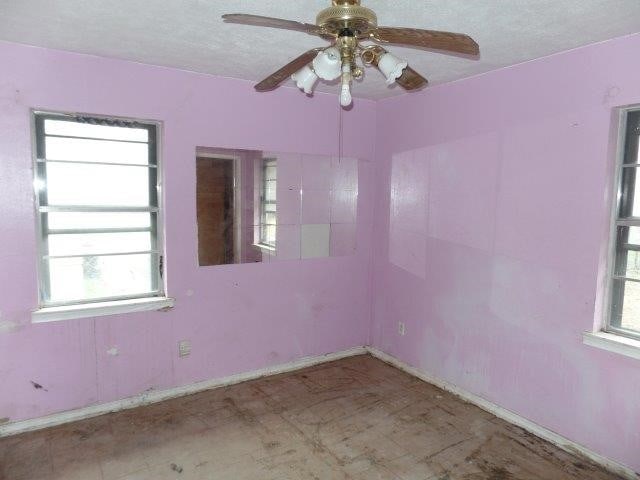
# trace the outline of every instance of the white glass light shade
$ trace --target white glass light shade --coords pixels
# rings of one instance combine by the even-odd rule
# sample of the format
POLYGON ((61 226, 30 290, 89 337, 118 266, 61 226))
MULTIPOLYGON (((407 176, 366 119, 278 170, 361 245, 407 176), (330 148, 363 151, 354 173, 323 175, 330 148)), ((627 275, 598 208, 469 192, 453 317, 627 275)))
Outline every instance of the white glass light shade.
POLYGON ((348 107, 352 102, 352 96, 350 90, 350 88, 348 84, 343 84, 341 90, 340 99, 340 103, 342 107, 348 107))
POLYGON ((311 66, 306 65, 301 69, 297 72, 293 74, 291 78, 296 82, 297 87, 304 91, 307 94, 312 94, 315 84, 318 79, 318 77, 314 71, 309 67, 311 66))
POLYGON ((404 70, 408 66, 408 62, 401 59, 389 53, 384 53, 379 60, 378 67, 386 78, 386 81, 389 85, 395 82, 402 74, 404 70))
POLYGON ((313 61, 313 67, 317 76, 324 80, 330 81, 338 78, 341 74, 341 67, 342 67, 340 51, 335 47, 329 47, 319 53, 313 61))

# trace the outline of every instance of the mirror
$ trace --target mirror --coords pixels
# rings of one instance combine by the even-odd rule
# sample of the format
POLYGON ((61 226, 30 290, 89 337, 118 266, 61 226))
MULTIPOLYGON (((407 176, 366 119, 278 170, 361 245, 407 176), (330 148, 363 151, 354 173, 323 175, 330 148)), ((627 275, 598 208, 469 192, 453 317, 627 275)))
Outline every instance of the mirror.
POLYGON ((324 156, 198 147, 196 151, 198 250, 199 265, 204 266, 316 258, 355 254, 358 192, 358 159, 324 156))

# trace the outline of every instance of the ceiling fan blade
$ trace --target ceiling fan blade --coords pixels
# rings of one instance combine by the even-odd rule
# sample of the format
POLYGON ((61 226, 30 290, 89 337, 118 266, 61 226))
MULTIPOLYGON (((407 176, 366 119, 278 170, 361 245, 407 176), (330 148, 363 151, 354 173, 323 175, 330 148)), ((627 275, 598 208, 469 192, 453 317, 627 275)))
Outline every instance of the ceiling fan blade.
POLYGON ((400 77, 396 79, 396 83, 397 83, 403 88, 408 91, 418 90, 428 84, 428 80, 414 70, 410 67, 405 68, 405 69, 400 77))
POLYGON ((370 34, 372 39, 379 42, 396 44, 412 47, 419 47, 457 53, 472 55, 479 55, 480 52, 478 44, 470 37, 464 34, 408 28, 379 27, 370 34))
POLYGON ((299 31, 311 34, 322 34, 322 29, 316 25, 289 20, 263 16, 246 14, 226 14, 221 16, 225 22, 248 25, 283 29, 299 31))
POLYGON ((263 92, 273 90, 286 80, 293 74, 300 70, 303 67, 311 62, 322 49, 323 48, 317 48, 308 51, 297 58, 274 73, 253 87, 258 91, 263 92))

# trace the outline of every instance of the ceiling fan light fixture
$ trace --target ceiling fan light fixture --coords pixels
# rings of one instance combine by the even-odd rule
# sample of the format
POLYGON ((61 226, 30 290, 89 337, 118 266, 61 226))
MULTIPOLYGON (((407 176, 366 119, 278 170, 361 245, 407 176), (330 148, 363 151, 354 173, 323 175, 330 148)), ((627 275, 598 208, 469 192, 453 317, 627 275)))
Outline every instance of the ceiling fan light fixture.
POLYGON ((396 80, 402 76, 403 72, 408 66, 408 62, 399 58, 388 52, 381 55, 378 62, 378 67, 386 78, 386 83, 389 85, 393 84, 396 80))
POLYGON ((276 89, 288 79, 293 78, 297 85, 308 94, 312 92, 316 81, 320 79, 330 82, 336 80, 342 75, 342 83, 339 96, 343 106, 351 104, 351 81, 361 79, 363 75, 362 67, 357 64, 358 59, 366 66, 373 66, 380 70, 389 85, 395 82, 406 91, 417 91, 428 84, 428 80, 410 67, 407 62, 387 52, 379 43, 397 45, 412 48, 432 49, 445 54, 465 54, 479 58, 480 50, 478 43, 467 34, 414 28, 379 26, 376 13, 361 4, 362 0, 331 0, 331 5, 318 13, 315 24, 252 14, 235 13, 223 15, 223 22, 296 31, 319 37, 332 43, 330 47, 313 48, 302 54, 255 85, 255 91, 266 92, 276 89), (370 45, 363 42, 375 42, 370 45))
POLYGON ((326 81, 331 81, 336 79, 341 76, 342 70, 342 66, 340 50, 335 47, 330 47, 318 53, 318 54, 313 61, 313 68, 317 76, 326 81))
POLYGON ((297 72, 293 74, 291 78, 295 82, 297 87, 302 90, 308 95, 312 94, 316 83, 319 77, 318 76, 309 65, 305 65, 304 67, 297 72))

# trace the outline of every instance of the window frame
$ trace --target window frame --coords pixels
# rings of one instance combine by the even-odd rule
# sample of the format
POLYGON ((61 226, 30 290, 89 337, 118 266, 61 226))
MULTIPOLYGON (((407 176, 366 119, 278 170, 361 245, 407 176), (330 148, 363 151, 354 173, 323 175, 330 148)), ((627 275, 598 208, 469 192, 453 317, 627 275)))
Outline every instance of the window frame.
MULTIPOLYGON (((173 306, 173 300, 166 298, 164 217, 163 176, 161 144, 163 132, 162 122, 158 121, 117 116, 53 111, 34 109, 30 111, 31 124, 34 201, 37 242, 37 256, 38 308, 33 314, 33 321, 50 321, 88 316, 98 316, 129 311, 140 311, 173 306), (46 216, 42 214, 52 211, 50 206, 42 204, 43 189, 38 187, 46 184, 46 176, 41 175, 46 164, 39 156, 43 152, 44 132, 44 121, 50 119, 72 121, 78 117, 89 118, 111 122, 135 123, 136 127, 148 129, 149 135, 149 152, 153 154, 155 165, 146 169, 155 170, 155 187, 149 174, 149 193, 155 202, 150 201, 150 206, 138 208, 128 207, 94 207, 83 205, 64 207, 54 207, 54 211, 93 212, 135 212, 150 212, 151 222, 152 251, 157 255, 156 268, 152 268, 153 275, 151 281, 155 291, 140 295, 126 295, 60 302, 53 302, 46 300, 50 294, 49 276, 46 258, 48 251, 46 216), (103 306, 106 312, 100 312, 103 306)), ((103 162, 90 162, 100 165, 110 164, 103 162)))
POLYGON ((612 335, 636 341, 640 341, 640 332, 618 327, 612 325, 614 316, 614 296, 624 297, 624 292, 615 287, 616 280, 633 281, 624 276, 617 275, 617 267, 620 260, 619 251, 619 227, 640 227, 640 217, 623 216, 623 212, 633 207, 633 197, 629 202, 629 185, 624 182, 624 169, 635 168, 636 174, 635 182, 639 182, 640 163, 625 163, 625 159, 630 153, 631 146, 637 149, 640 141, 640 104, 618 108, 618 137, 615 161, 614 182, 613 188, 614 196, 611 203, 609 249, 607 259, 607 273, 602 328, 604 334, 612 335), (635 130, 635 141, 629 142, 629 135, 635 130), (631 114, 636 117, 633 125, 629 118, 631 114))

